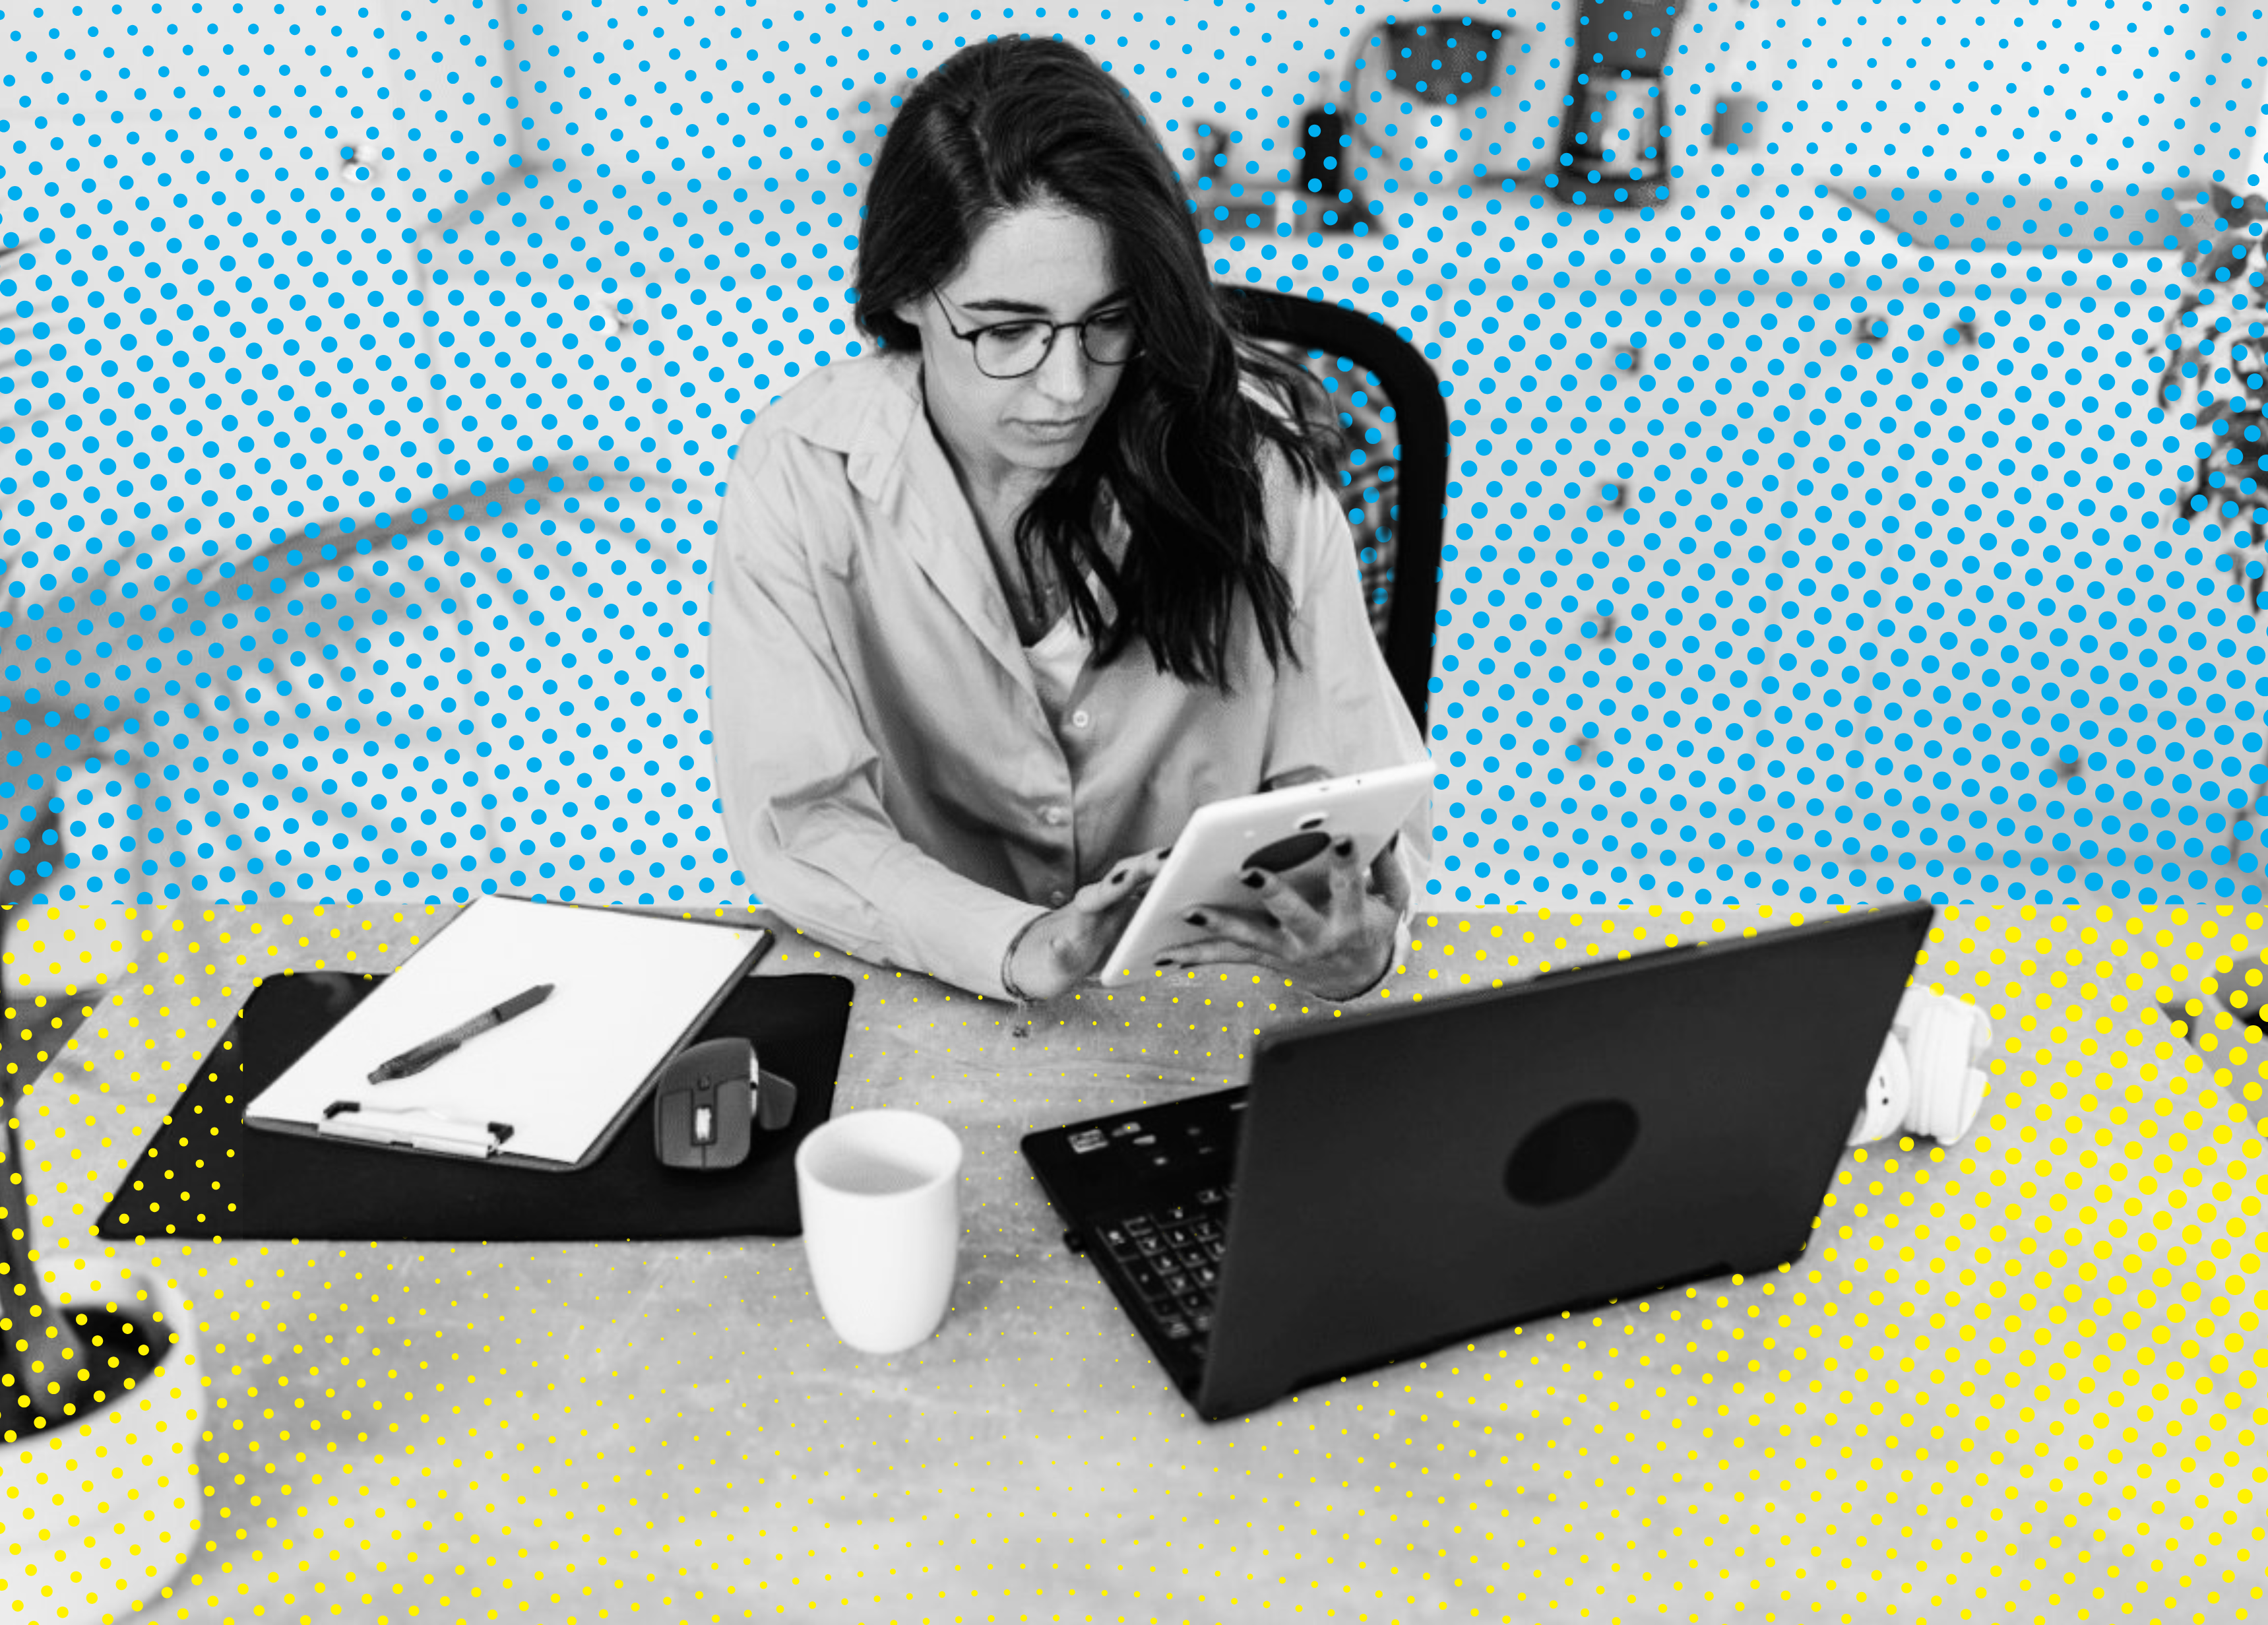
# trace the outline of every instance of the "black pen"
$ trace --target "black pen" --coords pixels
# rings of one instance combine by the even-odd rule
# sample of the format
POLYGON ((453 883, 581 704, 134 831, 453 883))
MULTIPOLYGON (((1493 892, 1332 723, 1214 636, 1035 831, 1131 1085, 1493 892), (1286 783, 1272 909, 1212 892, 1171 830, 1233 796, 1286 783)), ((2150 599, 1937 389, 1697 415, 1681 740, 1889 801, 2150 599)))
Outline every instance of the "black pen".
POLYGON ((554 985, 543 984, 529 989, 446 1031, 387 1061, 368 1075, 372 1084, 392 1082, 417 1073, 479 1034, 511 1020, 543 1002, 552 992, 554 985))

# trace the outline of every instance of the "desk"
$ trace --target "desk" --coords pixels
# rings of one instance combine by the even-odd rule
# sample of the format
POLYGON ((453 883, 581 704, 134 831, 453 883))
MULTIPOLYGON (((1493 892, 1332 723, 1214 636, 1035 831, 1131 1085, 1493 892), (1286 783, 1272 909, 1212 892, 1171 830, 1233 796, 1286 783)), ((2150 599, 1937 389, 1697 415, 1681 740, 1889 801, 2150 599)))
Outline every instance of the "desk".
MULTIPOLYGON (((1010 1010, 787 939, 762 971, 841 970, 858 981, 837 1110, 905 1104, 943 1115, 966 1141, 964 1272, 942 1333, 905 1356, 857 1357, 826 1332, 792 1242, 557 1245, 105 1245, 90 1238, 102 1201, 259 971, 391 964, 409 934, 387 911, 275 905, 224 912, 97 1008, 19 1112, 49 1276, 65 1296, 93 1297, 137 1267, 176 1278, 199 1313, 207 1398, 205 1547, 158 1617, 291 1620, 887 1618, 902 1620, 2088 1618, 2232 1620, 2257 1597, 2264 1401, 2256 1304, 2263 1239, 2259 1135, 2154 1009, 2158 987, 2191 988, 2214 955, 2248 951, 2242 920, 1960 914, 1925 963, 1926 978, 1998 1007, 2011 1048, 1969 1144, 1848 1159, 1811 1252, 1790 1273, 1506 1333, 1209 1429, 1171 1391, 1086 1263, 1070 1254, 1015 1149, 1023 1130, 1232 1078, 1256 1030, 1297 1013, 1228 980, 1062 1005, 1017 1038, 1010 1010)), ((1710 926, 1636 912, 1431 917, 1390 998, 1426 996, 1710 926)))

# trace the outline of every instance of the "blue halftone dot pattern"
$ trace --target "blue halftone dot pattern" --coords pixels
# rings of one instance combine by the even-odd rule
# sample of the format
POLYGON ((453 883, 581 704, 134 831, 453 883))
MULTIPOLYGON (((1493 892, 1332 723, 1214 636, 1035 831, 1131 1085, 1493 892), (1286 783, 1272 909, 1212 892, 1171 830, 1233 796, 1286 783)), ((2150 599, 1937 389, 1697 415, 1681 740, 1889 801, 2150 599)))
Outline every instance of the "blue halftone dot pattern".
MULTIPOLYGON (((123 0, 10 9, 0 79, 0 795, 7 894, 72 907, 18 912, 11 974, 82 983, 101 942, 132 963, 71 1035, 45 995, 10 1011, 44 1075, 16 1114, 49 1284, 99 1301, 136 1257, 79 1233, 254 979, 281 968, 382 970, 417 943, 431 903, 499 889, 603 903, 744 899, 711 777, 707 566, 735 440, 784 388, 863 349, 851 320, 861 185, 908 85, 964 42, 1025 29, 1083 43, 1123 82, 1181 171, 1216 277, 1368 311, 1430 358, 1453 423, 1440 581, 1408 568, 1403 429, 1354 370, 1315 364, 1346 429, 1350 554, 1381 625, 1393 593, 1428 595, 1440 863, 1395 997, 1418 999, 1892 895, 1947 898, 1915 979, 1987 1009, 1999 1034, 1974 1137, 1853 1151, 1798 1275, 1716 1282, 1484 1338, 1302 1398, 1237 1435, 1159 1434, 1145 1479, 1124 1440, 1176 1404, 1119 1342, 1036 1341, 1102 1293, 1046 1272, 1054 1222, 987 1197, 951 1336, 902 1384, 832 1366, 793 1270, 733 1242, 722 1275, 687 1254, 157 1247, 137 1258, 195 1298, 202 1531, 98 1570, 56 1485, 12 1499, 40 1607, 94 1600, 180 1618, 368 1614, 725 1619, 796 1606, 843 1617, 1241 1618, 1256 1595, 1312 1615, 1540 1617, 1575 1594, 1601 1617, 2052 1615, 2115 1581, 2204 1620, 2256 1577, 2258 1423, 2244 1279, 2260 1255, 2248 993, 2259 887, 2262 286, 2257 14, 2129 1, 1891 11, 1793 1, 1457 11, 1198 0, 1181 6, 123 0)), ((1076 1001, 1039 1039, 1046 1089, 1217 1086, 1269 1013, 1324 1014, 1243 969, 1076 1001)), ((920 1089, 1006 1146, 1044 1093, 999 1089, 1009 1015, 927 982, 784 942, 775 956, 861 978, 850 1089, 920 1089)))
MULTIPOLYGON (((463 898, 485 889, 652 902, 744 897, 711 780, 705 668, 707 558, 733 442, 781 388, 862 347, 850 317, 861 182, 908 84, 966 41, 1023 28, 1081 42, 1122 79, 1181 169, 1217 277, 1359 307, 1410 337, 1437 368, 1454 424, 1432 709, 1441 902, 2257 898, 2258 647, 2248 409, 2257 261, 2214 281, 2198 245, 2258 237, 2203 190, 2243 191, 2253 138, 2230 65, 2198 59, 2198 21, 2139 6, 2119 40, 2075 15, 1873 19, 1830 8, 1710 5, 1612 17, 1531 7, 1504 28, 1453 13, 1193 6, 1168 18, 1096 7, 966 12, 864 5, 578 9, 425 1, 407 6, 39 8, 15 18, 0 167, 0 468, 11 875, 38 899, 463 898)), ((1381 624, 1395 525, 1393 484, 1366 462, 1344 484, 1381 624)))

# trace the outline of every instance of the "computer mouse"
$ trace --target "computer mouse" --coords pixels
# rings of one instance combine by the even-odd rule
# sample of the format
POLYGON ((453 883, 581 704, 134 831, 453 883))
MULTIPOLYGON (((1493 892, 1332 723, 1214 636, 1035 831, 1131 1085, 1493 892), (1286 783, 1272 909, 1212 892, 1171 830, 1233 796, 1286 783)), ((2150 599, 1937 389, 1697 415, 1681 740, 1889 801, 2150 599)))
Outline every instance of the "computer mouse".
POLYGON ((690 1046, 666 1065, 656 1089, 654 1125, 656 1158, 668 1167, 711 1171, 732 1169, 745 1161, 752 1146, 752 1129, 776 1131, 786 1127, 792 1119, 797 1093, 792 1082, 760 1069, 754 1045, 746 1038, 725 1038, 690 1046))

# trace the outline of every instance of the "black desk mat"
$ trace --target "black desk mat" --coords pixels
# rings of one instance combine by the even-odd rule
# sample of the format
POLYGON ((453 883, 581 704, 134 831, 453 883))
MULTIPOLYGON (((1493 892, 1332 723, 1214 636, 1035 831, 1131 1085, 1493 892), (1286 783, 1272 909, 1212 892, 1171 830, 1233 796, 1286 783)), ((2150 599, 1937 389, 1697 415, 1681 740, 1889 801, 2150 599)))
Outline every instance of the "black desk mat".
POLYGON ((814 974, 747 978, 698 1033, 697 1039, 743 1035, 755 1042, 762 1066, 797 1084, 796 1114, 787 1131, 757 1134, 749 1159, 731 1171, 700 1172, 665 1168, 654 1156, 650 1109, 635 1112, 596 1163, 578 1172, 548 1172, 245 1129, 243 1106, 381 981, 383 976, 319 971, 264 978, 225 1030, 102 1214, 96 1232, 103 1239, 578 1240, 799 1235, 800 1227, 792 1158, 802 1136, 829 1117, 854 987, 844 977, 814 974))

